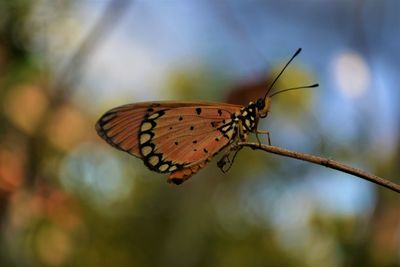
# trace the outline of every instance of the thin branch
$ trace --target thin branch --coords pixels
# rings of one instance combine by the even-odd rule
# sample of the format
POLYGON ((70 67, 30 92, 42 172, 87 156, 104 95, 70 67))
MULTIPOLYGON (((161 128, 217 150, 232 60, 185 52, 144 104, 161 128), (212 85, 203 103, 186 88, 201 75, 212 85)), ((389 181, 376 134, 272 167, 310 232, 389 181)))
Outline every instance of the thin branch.
POLYGON ((255 143, 239 142, 234 149, 239 149, 243 147, 249 147, 253 149, 263 150, 263 151, 287 157, 289 157, 309 162, 320 165, 347 173, 356 176, 387 188, 396 192, 400 193, 400 185, 375 175, 365 172, 361 170, 333 160, 321 157, 303 153, 301 153, 274 146, 255 143))

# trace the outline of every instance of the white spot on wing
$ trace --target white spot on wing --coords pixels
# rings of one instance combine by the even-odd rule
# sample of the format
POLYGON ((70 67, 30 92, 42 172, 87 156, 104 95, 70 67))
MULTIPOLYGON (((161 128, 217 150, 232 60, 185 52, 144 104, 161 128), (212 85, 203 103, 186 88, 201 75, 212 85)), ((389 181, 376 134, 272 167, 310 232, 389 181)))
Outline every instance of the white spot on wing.
POLYGON ((170 171, 172 172, 173 171, 177 169, 178 168, 174 165, 170 167, 169 170, 170 171))
POLYGON ((232 127, 226 134, 229 138, 230 139, 231 139, 234 133, 234 129, 232 127))
POLYGON ((160 114, 159 113, 156 113, 152 114, 152 115, 147 118, 149 119, 154 119, 158 118, 160 114))
POLYGON ((149 155, 152 151, 152 147, 150 146, 145 146, 141 148, 142 155, 145 156, 149 155))
POLYGON ((150 134, 146 133, 142 134, 140 136, 140 144, 143 144, 149 140, 150 140, 151 136, 150 134))
POLYGON ((163 172, 167 170, 169 167, 169 165, 168 164, 164 164, 160 166, 159 169, 159 170, 163 172))
POLYGON ((223 132, 225 132, 231 128, 231 125, 227 125, 225 126, 221 129, 223 132))
POLYGON ((152 128, 152 124, 148 122, 144 122, 141 127, 141 131, 146 131, 152 128))
POLYGON ((154 166, 158 164, 157 163, 159 162, 159 157, 157 156, 151 156, 148 161, 150 164, 154 166))

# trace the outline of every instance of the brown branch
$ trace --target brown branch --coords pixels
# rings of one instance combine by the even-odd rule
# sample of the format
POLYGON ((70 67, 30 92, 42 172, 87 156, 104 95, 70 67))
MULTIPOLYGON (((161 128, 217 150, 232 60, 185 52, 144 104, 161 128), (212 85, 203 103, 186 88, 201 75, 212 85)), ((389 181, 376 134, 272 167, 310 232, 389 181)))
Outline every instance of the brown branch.
POLYGON ((387 188, 396 192, 400 193, 400 185, 380 177, 349 166, 339 162, 325 158, 308 154, 296 152, 275 146, 259 144, 257 143, 239 142, 235 147, 235 149, 239 149, 243 147, 249 147, 253 149, 263 150, 263 151, 287 157, 289 157, 309 162, 320 165, 347 173, 356 176, 387 188))

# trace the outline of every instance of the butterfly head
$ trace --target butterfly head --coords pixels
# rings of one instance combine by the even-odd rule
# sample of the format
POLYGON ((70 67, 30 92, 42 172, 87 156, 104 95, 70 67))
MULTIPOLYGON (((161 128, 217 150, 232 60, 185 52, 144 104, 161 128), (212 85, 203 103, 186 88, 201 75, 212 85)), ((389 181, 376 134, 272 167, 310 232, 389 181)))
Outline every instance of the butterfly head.
POLYGON ((268 114, 270 107, 271 102, 271 98, 267 96, 268 97, 258 99, 256 103, 256 104, 258 110, 258 114, 260 118, 265 118, 268 114))

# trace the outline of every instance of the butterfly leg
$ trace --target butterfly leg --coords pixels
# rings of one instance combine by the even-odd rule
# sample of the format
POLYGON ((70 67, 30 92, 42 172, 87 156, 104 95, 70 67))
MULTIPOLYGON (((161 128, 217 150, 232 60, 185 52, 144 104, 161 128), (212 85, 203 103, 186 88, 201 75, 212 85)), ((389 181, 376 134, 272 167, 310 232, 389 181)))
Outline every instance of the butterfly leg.
POLYGON ((228 151, 226 151, 222 158, 218 161, 217 165, 221 170, 224 173, 228 172, 232 166, 236 157, 238 152, 243 148, 238 146, 232 145, 228 151), (231 160, 230 157, 230 156, 233 151, 234 153, 234 154, 231 160), (229 167, 225 168, 225 167, 227 163, 229 167))
POLYGON ((239 132, 239 136, 240 140, 244 142, 246 141, 248 137, 247 133, 246 133, 241 121, 239 121, 236 130, 237 128, 237 132, 239 132))
POLYGON ((261 147, 261 142, 258 134, 266 134, 268 139, 268 145, 272 145, 271 142, 270 135, 269 131, 263 130, 258 130, 259 117, 257 117, 255 121, 255 128, 254 133, 256 134, 256 138, 258 142, 258 143, 261 147))
POLYGON ((238 153, 243 147, 238 147, 240 148, 236 148, 235 151, 235 152, 230 163, 229 167, 226 171, 226 172, 229 171, 233 164, 236 157, 238 153))
POLYGON ((260 146, 261 144, 258 134, 266 134, 268 139, 268 145, 272 145, 270 137, 270 132, 266 130, 259 130, 257 129, 255 133, 256 133, 256 137, 259 144, 260 146))
POLYGON ((227 166, 225 165, 230 163, 230 161, 229 156, 232 151, 230 150, 228 150, 217 163, 217 165, 223 173, 226 173, 226 171, 224 167, 227 166))
MULTIPOLYGON (((231 144, 229 148, 225 153, 223 157, 218 161, 217 165, 221 170, 224 173, 228 172, 232 166, 236 157, 237 153, 243 148, 241 147, 240 147, 235 144, 231 144), (230 155, 234 150, 234 154, 232 158, 233 159, 230 159, 230 155), (228 164, 228 168, 224 169, 225 165, 228 164)), ((239 134, 239 137, 242 142, 246 142, 248 136, 244 127, 243 126, 241 121, 240 120, 236 126, 236 130, 239 134)))

